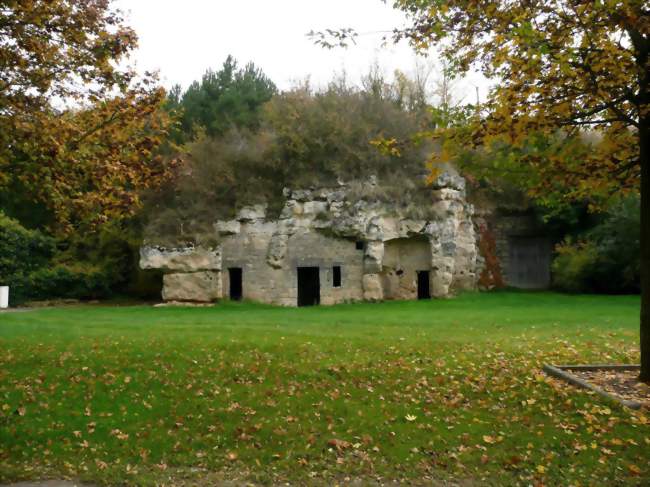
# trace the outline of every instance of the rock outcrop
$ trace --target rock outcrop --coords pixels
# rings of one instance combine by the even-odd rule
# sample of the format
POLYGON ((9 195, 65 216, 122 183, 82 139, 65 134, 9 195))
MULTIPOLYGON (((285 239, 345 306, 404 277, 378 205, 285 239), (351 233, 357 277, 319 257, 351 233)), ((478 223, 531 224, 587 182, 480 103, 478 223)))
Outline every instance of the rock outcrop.
POLYGON ((164 275, 162 296, 164 301, 208 302, 211 302, 222 297, 221 277, 220 272, 204 271, 206 272, 173 273, 164 275))
MULTIPOLYGON (((464 179, 446 172, 434 183, 430 192, 431 200, 425 211, 427 218, 415 218, 403 209, 371 197, 351 197, 349 187, 284 190, 285 203, 278 219, 268 219, 264 204, 242 209, 234 220, 216 222, 214 226, 215 238, 223 244, 216 249, 191 248, 167 250, 155 247, 144 247, 141 251, 141 267, 161 269, 166 272, 163 294, 164 300, 183 301, 211 301, 222 296, 221 262, 228 259, 229 265, 246 266, 254 299, 282 304, 295 304, 295 267, 302 265, 341 265, 349 267, 347 286, 357 286, 346 293, 335 290, 323 298, 325 302, 360 299, 374 301, 412 296, 417 286, 414 267, 426 268, 430 275, 430 292, 433 297, 445 297, 457 290, 474 289, 476 281, 477 242, 472 221, 473 207, 466 202, 464 179), (338 242, 357 242, 361 252, 358 263, 354 254, 341 253, 338 242), (386 254, 388 246, 392 249, 390 259, 386 254)), ((377 183, 371 180, 366 185, 371 191, 375 189, 377 183)))
POLYGON ((190 247, 178 249, 168 249, 152 246, 145 246, 140 249, 140 267, 143 269, 158 269, 167 272, 186 272, 209 271, 221 271, 221 249, 206 249, 190 247))

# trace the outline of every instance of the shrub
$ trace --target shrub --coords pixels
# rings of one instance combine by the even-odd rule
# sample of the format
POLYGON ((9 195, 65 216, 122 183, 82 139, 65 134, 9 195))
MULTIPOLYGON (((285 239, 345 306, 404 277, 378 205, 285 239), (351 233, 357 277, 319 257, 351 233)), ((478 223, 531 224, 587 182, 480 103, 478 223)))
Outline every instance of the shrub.
POLYGON ((138 220, 131 220, 126 222, 110 222, 103 225, 94 234, 75 234, 68 239, 64 250, 55 257, 53 265, 68 269, 78 276, 79 282, 86 285, 74 288, 77 295, 68 297, 87 298, 104 298, 129 295, 134 297, 145 298, 159 297, 162 284, 162 273, 154 271, 141 271, 138 266, 139 260, 139 249, 142 244, 138 220))
POLYGON ((569 238, 556 247, 557 255, 552 264, 553 282, 554 286, 561 290, 568 292, 575 293, 587 292, 591 290, 590 278, 597 265, 598 257, 597 251, 593 243, 585 242, 573 243, 569 238))
POLYGON ((478 284, 479 289, 484 290, 504 289, 506 285, 503 277, 499 260, 496 254, 496 239, 494 234, 485 223, 479 226, 479 251, 481 256, 484 260, 484 266, 479 277, 478 284))
POLYGON ((27 275, 17 276, 12 289, 12 304, 19 304, 28 300, 43 300, 57 298, 92 299, 102 297, 110 294, 109 281, 106 276, 100 269, 79 267, 73 268, 62 265, 56 265, 52 267, 45 267, 37 270, 27 275))
POLYGON ((52 257, 56 249, 55 240, 37 230, 30 230, 25 228, 17 221, 8 217, 0 210, 0 284, 9 285, 14 276, 27 274, 45 265, 52 257))
POLYGON ((11 286, 10 300, 12 305, 22 304, 26 301, 60 298, 88 299, 105 298, 114 295, 131 293, 140 297, 149 297, 158 293, 161 285, 159 273, 146 273, 137 270, 138 251, 140 242, 137 229, 116 224, 106 224, 95 234, 74 234, 65 241, 59 241, 37 230, 26 229, 17 221, 0 213, 0 284, 11 286))
POLYGON ((617 202, 594 228, 582 234, 577 244, 568 238, 556 248, 557 254, 552 266, 554 285, 558 288, 569 292, 636 293, 640 291, 640 202, 637 195, 617 202))
POLYGON ((261 108, 259 129, 233 128, 213 137, 209 132, 200 133, 185 148, 184 164, 175 180, 147 199, 148 224, 145 235, 161 243, 200 242, 211 229, 214 220, 232 218, 238 209, 252 204, 267 203, 269 217, 278 217, 284 203, 283 188, 336 187, 339 181, 365 180, 372 174, 379 180, 378 190, 384 193, 362 196, 390 201, 394 204, 411 204, 415 212, 427 206, 431 197, 422 174, 426 173, 424 162, 430 150, 426 143, 411 141, 411 135, 419 130, 425 122, 423 115, 406 110, 392 99, 341 84, 332 84, 326 90, 315 92, 305 86, 277 95, 261 108), (399 155, 380 151, 373 143, 381 139, 405 141, 399 148, 399 155))

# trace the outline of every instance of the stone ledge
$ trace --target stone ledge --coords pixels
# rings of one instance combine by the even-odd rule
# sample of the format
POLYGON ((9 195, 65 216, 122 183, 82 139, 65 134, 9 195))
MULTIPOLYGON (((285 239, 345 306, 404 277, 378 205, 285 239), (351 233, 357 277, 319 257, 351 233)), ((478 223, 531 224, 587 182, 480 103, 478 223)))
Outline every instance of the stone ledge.
POLYGON ((151 246, 145 246, 140 249, 140 267, 143 269, 156 269, 168 272, 185 272, 208 271, 216 271, 221 270, 222 261, 220 249, 207 249, 190 247, 178 249, 167 249, 151 246))

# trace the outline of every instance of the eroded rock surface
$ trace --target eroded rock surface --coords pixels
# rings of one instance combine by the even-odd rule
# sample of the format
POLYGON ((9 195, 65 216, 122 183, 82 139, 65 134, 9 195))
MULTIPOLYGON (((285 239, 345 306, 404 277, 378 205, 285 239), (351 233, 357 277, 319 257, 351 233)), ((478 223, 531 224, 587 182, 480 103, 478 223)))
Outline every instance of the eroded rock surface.
POLYGON ((211 270, 216 271, 221 270, 221 249, 186 248, 176 249, 168 249, 152 246, 143 246, 140 250, 140 267, 143 269, 157 269, 169 272, 191 272, 211 270))
POLYGON ((206 272, 174 273, 164 275, 162 296, 164 301, 210 302, 222 297, 221 276, 219 272, 204 271, 206 272))
MULTIPOLYGON (((342 184, 334 188, 284 190, 285 204, 278 219, 268 219, 266 205, 242 208, 234 220, 214 222, 214 234, 220 245, 215 249, 192 248, 167 250, 156 247, 142 247, 141 266, 146 269, 157 268, 165 271, 163 299, 175 301, 210 301, 221 297, 230 284, 227 269, 243 269, 244 297, 271 303, 295 306, 299 290, 297 268, 318 266, 321 303, 326 304, 356 300, 415 299, 424 278, 429 280, 428 291, 432 297, 445 297, 458 290, 473 289, 476 283, 477 242, 472 219, 474 208, 465 201, 465 181, 457 176, 445 172, 432 186, 430 203, 423 213, 427 218, 415 218, 409 212, 373 197, 350 197, 350 187, 342 184), (334 266, 342 268, 342 283, 337 286, 332 279, 334 266)), ((366 182, 369 195, 378 188, 376 181, 366 182)))

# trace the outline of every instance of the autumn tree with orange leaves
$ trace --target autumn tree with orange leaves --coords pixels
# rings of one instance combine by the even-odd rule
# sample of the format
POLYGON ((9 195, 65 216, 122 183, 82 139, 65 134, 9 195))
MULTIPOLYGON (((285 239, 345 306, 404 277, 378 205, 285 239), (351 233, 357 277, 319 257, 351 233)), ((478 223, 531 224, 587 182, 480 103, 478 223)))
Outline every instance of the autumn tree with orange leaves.
POLYGON ((109 0, 0 0, 0 206, 6 209, 39 208, 47 214, 47 226, 57 233, 66 234, 77 228, 95 228, 99 223, 131 215, 139 206, 139 195, 143 189, 157 185, 168 173, 156 151, 167 134, 171 121, 161 108, 166 94, 149 74, 139 79, 133 71, 117 67, 136 45, 136 34, 124 25, 122 15, 111 7, 109 0))

